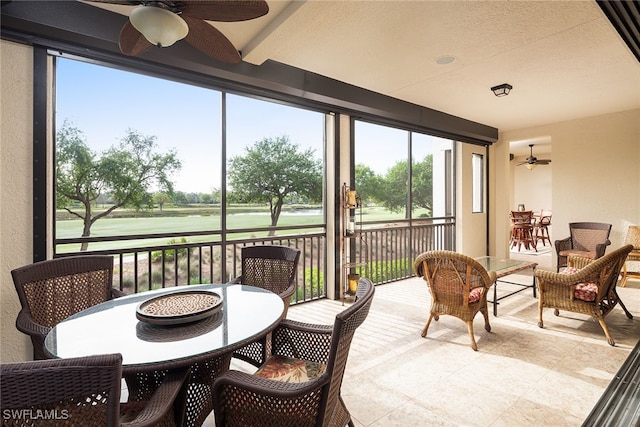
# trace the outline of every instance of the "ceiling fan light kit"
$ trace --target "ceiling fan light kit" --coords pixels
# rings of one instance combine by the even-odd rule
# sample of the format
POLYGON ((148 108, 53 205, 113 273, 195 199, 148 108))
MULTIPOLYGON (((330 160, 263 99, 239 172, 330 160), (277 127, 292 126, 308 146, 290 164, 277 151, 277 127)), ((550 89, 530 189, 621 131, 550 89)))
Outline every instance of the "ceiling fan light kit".
POLYGON ((129 18, 132 25, 152 44, 157 46, 166 47, 170 46, 179 40, 183 39, 187 36, 189 29, 187 23, 178 15, 168 10, 153 6, 139 6, 131 11, 129 18))
POLYGON ((121 52, 126 55, 133 56, 141 55, 153 46, 169 47, 182 38, 188 44, 202 53, 220 62, 234 64, 241 62, 241 57, 238 50, 228 38, 211 24, 212 21, 227 22, 239 22, 258 18, 265 15, 270 11, 265 0, 86 0, 92 3, 102 3, 129 6, 141 5, 129 12, 129 19, 120 30, 118 41, 121 52))
POLYGON ((527 169, 532 170, 539 164, 542 165, 547 165, 551 163, 551 159, 538 159, 537 157, 533 156, 533 150, 534 144, 529 144, 530 150, 530 156, 526 158, 526 160, 517 164, 516 166, 525 165, 527 169))
POLYGON ((496 95, 494 96, 500 97, 507 96, 513 88, 510 84, 504 83, 505 84, 498 85, 491 88, 491 91, 496 95))

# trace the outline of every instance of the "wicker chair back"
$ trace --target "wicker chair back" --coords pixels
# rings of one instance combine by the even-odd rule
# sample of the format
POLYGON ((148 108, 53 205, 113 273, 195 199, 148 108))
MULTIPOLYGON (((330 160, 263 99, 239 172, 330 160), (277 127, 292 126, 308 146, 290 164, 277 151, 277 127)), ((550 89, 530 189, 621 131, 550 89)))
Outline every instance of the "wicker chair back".
POLYGON ((85 309, 116 297, 124 295, 121 291, 112 288, 113 278, 113 256, 90 255, 60 258, 38 262, 15 269, 11 273, 22 309, 19 314, 16 323, 18 329, 31 337, 34 349, 34 359, 42 359, 49 358, 43 347, 44 339, 51 328, 68 317, 85 309))

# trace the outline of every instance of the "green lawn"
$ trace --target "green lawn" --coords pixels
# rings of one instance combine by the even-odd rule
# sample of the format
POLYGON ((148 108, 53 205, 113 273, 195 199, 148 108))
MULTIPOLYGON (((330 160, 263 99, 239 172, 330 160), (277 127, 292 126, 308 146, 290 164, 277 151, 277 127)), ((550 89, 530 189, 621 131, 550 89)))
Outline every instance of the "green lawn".
MULTIPOLYGON (((173 232, 187 232, 220 230, 221 217, 212 210, 194 209, 187 208, 177 209, 164 209, 162 216, 127 217, 127 212, 118 211, 118 216, 104 218, 96 221, 91 230, 91 237, 118 236, 136 234, 157 234, 173 232)), ((246 208, 235 208, 236 213, 227 216, 227 229, 263 228, 270 226, 270 217, 268 211, 252 208, 253 212, 248 212, 246 208)), ((299 210, 292 212, 283 212, 279 219, 278 226, 284 226, 323 224, 323 215, 314 213, 309 214, 299 210)), ((166 245, 170 239, 166 238, 147 239, 133 243, 129 241, 103 242, 90 243, 89 248, 93 250, 116 249, 138 246, 166 245)), ((80 237, 82 230, 82 222, 79 218, 69 220, 57 220, 56 225, 56 232, 57 238, 73 238, 80 237)), ((400 214, 393 214, 380 207, 365 207, 363 211, 362 221, 398 220, 404 217, 400 214)), ((201 242, 215 240, 219 240, 217 236, 192 236, 186 239, 190 242, 201 242)), ((79 250, 79 244, 60 246, 56 252, 70 252, 79 250)), ((257 233, 239 233, 232 236, 235 238, 259 237, 257 233)), ((263 236, 268 233, 265 232, 259 235, 263 236)), ((130 211, 128 215, 135 215, 130 211)))

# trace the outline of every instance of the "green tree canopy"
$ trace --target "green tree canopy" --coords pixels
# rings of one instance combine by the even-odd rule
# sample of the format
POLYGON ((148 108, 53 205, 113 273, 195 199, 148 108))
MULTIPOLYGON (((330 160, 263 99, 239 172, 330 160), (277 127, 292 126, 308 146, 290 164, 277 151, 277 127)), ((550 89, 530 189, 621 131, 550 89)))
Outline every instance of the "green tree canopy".
POLYGON ((355 167, 355 188, 359 195, 363 203, 370 202, 382 202, 384 199, 384 181, 382 176, 378 175, 368 166, 361 164, 357 164, 355 167))
MULTIPOLYGON (((160 191, 173 192, 173 186, 169 176, 180 169, 181 165, 174 150, 165 154, 157 153, 156 137, 143 135, 130 129, 117 147, 110 148, 99 157, 86 144, 82 131, 65 121, 56 138, 56 207, 64 209, 83 220, 83 228, 82 237, 89 237, 91 226, 99 219, 105 217, 119 207, 129 207, 139 210, 147 207, 152 201, 149 190, 155 185, 160 191), (96 214, 93 210, 96 199, 109 192, 112 205, 102 212, 96 214), (80 214, 70 208, 76 202, 82 204, 83 210, 80 214)), ((86 250, 89 244, 83 243, 80 250, 86 250)))
POLYGON ((232 190, 231 198, 238 202, 249 203, 266 203, 270 206, 271 228, 276 226, 284 203, 288 199, 295 198, 309 202, 318 202, 322 200, 323 167, 322 161, 315 158, 315 151, 311 149, 301 151, 298 146, 290 142, 286 135, 274 138, 265 138, 246 148, 244 155, 235 156, 230 159, 228 172, 229 184, 232 190))
MULTIPOLYGON (((374 198, 386 209, 392 212, 402 212, 407 207, 408 176, 407 161, 400 161, 391 167, 383 178, 379 178, 367 166, 356 167, 356 181, 362 179, 361 188, 368 194, 374 194, 374 198), (358 174, 363 174, 361 179, 358 174)), ((432 155, 428 155, 421 161, 412 163, 412 209, 424 208, 432 212, 433 198, 433 160, 432 155)))

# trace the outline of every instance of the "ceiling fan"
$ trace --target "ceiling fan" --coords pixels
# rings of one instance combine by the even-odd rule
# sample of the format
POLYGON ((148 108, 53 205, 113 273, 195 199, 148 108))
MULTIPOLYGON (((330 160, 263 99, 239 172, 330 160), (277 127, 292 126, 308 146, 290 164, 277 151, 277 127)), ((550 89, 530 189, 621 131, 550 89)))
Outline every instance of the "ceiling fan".
POLYGON ((535 144, 529 144, 530 150, 530 156, 526 158, 524 162, 520 162, 515 166, 526 165, 529 170, 533 169, 537 165, 547 165, 552 162, 551 161, 550 159, 537 159, 537 157, 533 156, 533 152, 532 152, 534 145, 535 144))
POLYGON ((226 36, 206 21, 234 22, 255 19, 268 13, 269 8, 266 2, 261 0, 249 1, 221 0, 183 0, 179 1, 163 0, 86 0, 90 2, 132 6, 139 6, 131 11, 128 22, 122 27, 119 36, 119 45, 122 53, 132 56, 140 55, 152 46, 167 47, 184 38, 186 42, 203 53, 219 61, 232 64, 239 63, 241 59, 240 53, 226 36))

